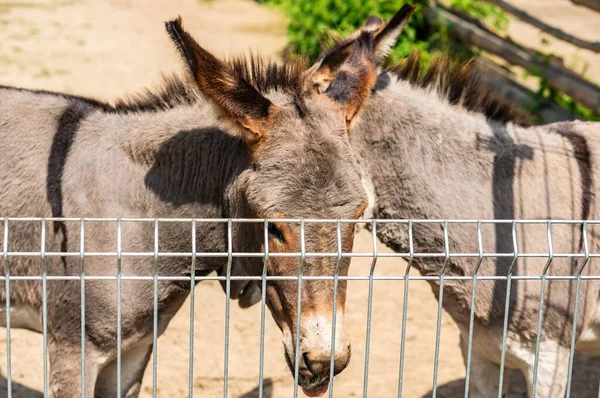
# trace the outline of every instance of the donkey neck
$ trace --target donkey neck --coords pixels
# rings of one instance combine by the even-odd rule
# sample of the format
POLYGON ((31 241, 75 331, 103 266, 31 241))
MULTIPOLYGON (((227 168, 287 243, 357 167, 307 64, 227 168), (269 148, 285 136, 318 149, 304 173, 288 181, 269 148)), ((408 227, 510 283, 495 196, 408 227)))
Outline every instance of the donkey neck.
POLYGON ((159 199, 152 216, 227 217, 227 191, 235 179, 249 164, 247 149, 241 140, 228 134, 222 129, 218 117, 213 114, 212 107, 205 103, 179 105, 173 108, 155 112, 146 112, 115 116, 119 125, 115 135, 116 144, 127 154, 133 163, 144 168, 144 186, 159 199), (190 212, 199 214, 180 214, 185 207, 190 212), (181 209, 174 214, 166 214, 173 208, 181 209), (210 208, 210 214, 203 214, 210 208))
MULTIPOLYGON (((351 136, 351 144, 364 173, 365 188, 371 192, 372 217, 385 219, 510 218, 511 214, 495 215, 493 203, 486 203, 489 193, 488 182, 492 180, 494 157, 506 152, 518 157, 527 155, 527 147, 521 148, 515 138, 525 130, 510 124, 506 125, 488 120, 481 114, 471 113, 459 106, 450 105, 433 90, 413 87, 409 83, 393 78, 384 88, 375 92, 351 136)), ((378 234, 382 241, 397 250, 408 251, 408 234, 391 233, 382 226, 378 234)), ((434 236, 439 236, 439 225, 428 227, 421 226, 422 236, 414 236, 425 246, 431 246, 429 228, 435 228, 434 236)))

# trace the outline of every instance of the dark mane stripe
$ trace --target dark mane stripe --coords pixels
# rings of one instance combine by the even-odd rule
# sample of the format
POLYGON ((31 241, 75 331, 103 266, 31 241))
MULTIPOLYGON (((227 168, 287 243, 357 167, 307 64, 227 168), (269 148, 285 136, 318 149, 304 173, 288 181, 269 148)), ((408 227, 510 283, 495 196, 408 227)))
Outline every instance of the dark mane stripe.
POLYGON ((42 95, 46 95, 63 98, 70 101, 79 101, 96 108, 108 111, 114 108, 109 105, 101 101, 94 99, 86 97, 51 91, 45 90, 30 89, 10 86, 0 85, 0 89, 27 92, 42 95))
POLYGON ((28 89, 17 87, 0 85, 0 89, 28 92, 40 95, 44 95, 66 99, 70 102, 74 102, 83 103, 97 110, 103 111, 107 113, 116 113, 125 114, 135 112, 154 112, 173 108, 178 105, 195 103, 195 97, 191 94, 193 87, 175 77, 165 79, 162 87, 154 90, 147 89, 144 93, 131 95, 116 101, 114 105, 95 99, 83 96, 69 94, 45 90, 28 89))
POLYGON ((302 57, 297 58, 281 63, 277 63, 254 54, 246 57, 235 57, 226 61, 232 68, 234 72, 238 77, 247 81, 260 92, 264 94, 274 90, 281 91, 293 94, 298 94, 302 91, 305 72, 309 67, 307 59, 302 57))
POLYGON ((449 55, 444 53, 434 56, 428 68, 425 68, 419 52, 415 51, 409 54, 407 58, 385 70, 392 73, 400 79, 408 82, 413 86, 425 88, 435 87, 440 96, 447 99, 453 105, 460 105, 473 112, 482 113, 489 119, 505 123, 512 122, 521 125, 531 125, 531 118, 516 106, 504 100, 484 84, 481 73, 476 67, 473 59, 466 62, 452 60, 449 55))
POLYGON ((175 75, 163 76, 163 80, 162 85, 154 89, 147 89, 140 93, 135 93, 124 97, 116 101, 114 106, 114 110, 119 113, 156 112, 171 109, 183 105, 190 105, 197 102, 200 96, 196 87, 190 82, 186 81, 175 75))

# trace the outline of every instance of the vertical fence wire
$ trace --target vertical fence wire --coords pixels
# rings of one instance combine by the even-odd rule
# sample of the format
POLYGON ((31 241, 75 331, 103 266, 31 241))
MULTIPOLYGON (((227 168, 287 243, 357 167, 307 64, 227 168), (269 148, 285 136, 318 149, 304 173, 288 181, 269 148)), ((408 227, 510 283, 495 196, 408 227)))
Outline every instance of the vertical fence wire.
POLYGON ((122 331, 122 311, 121 307, 122 295, 122 255, 122 220, 118 218, 117 223, 117 345, 116 349, 117 353, 117 393, 121 395, 121 375, 122 357, 121 353, 122 331))
POLYGON ((443 312, 444 275, 450 258, 448 232, 448 221, 444 221, 443 227, 444 233, 444 261, 440 273, 439 297, 438 302, 438 307, 436 329, 436 336, 434 360, 434 368, 432 392, 432 398, 436 398, 437 394, 437 384, 439 364, 439 354, 441 338, 441 324, 443 312))
POLYGON ((570 348, 570 353, 566 391, 566 398, 570 398, 571 392, 572 376, 575 346, 576 342, 577 328, 581 282, 581 276, 589 260, 589 250, 587 238, 587 221, 583 221, 582 228, 582 235, 581 239, 584 251, 584 259, 577 271, 577 273, 575 303, 573 319, 573 323, 572 336, 570 348))
POLYGON ((5 300, 6 314, 6 328, 7 350, 7 372, 6 376, 7 382, 7 397, 12 398, 12 369, 11 346, 11 319, 10 315, 11 307, 10 299, 11 295, 10 290, 10 266, 8 258, 8 219, 4 217, 4 228, 3 251, 3 257, 5 272, 5 280, 6 296, 5 300))
POLYGON ((542 327, 544 312, 544 299, 546 283, 547 272, 553 260, 552 222, 548 220, 547 225, 548 251, 548 259, 544 267, 542 274, 540 298, 536 336, 535 356, 532 380, 531 396, 535 398, 537 389, 537 379, 539 363, 539 354, 542 331, 542 327))
POLYGON ((47 321, 47 265, 45 248, 46 244, 46 221, 44 218, 41 222, 41 243, 40 252, 42 264, 42 318, 43 340, 43 362, 44 384, 44 397, 48 397, 48 344, 47 321))
POLYGON ((336 225, 337 241, 337 260, 334 275, 334 292, 332 314, 332 324, 331 345, 330 366, 329 385, 330 383, 329 392, 329 397, 333 398, 334 386, 335 357, 337 322, 337 305, 338 297, 339 275, 339 270, 342 259, 342 251, 341 228, 341 221, 338 220, 336 225))
POLYGON ((504 315, 503 326, 503 333, 501 350, 500 371, 499 379, 498 398, 502 398, 503 394, 504 377, 506 354, 506 344, 508 329, 508 323, 510 307, 510 302, 512 282, 512 276, 514 268, 518 260, 518 243, 517 236, 516 221, 513 221, 511 225, 513 246, 513 258, 508 270, 507 274, 504 315))
POLYGON ((372 220, 371 229, 373 239, 372 243, 373 251, 373 258, 370 269, 369 276, 368 306, 367 311, 366 339, 365 344, 365 359, 363 379, 363 398, 367 398, 368 392, 369 363, 370 351, 371 328, 372 316, 372 306, 374 282, 373 278, 376 265, 378 259, 377 244, 377 231, 376 227, 377 225, 375 220, 372 220))
POLYGON ((477 228, 478 252, 478 258, 473 275, 471 307, 470 312, 469 328, 467 348, 467 357, 465 383, 465 392, 464 397, 467 398, 469 397, 472 350, 474 327, 474 319, 476 302, 477 284, 477 278, 479 270, 483 260, 482 234, 481 229, 481 221, 477 221, 477 228))
POLYGON ((306 255, 305 244, 305 223, 302 219, 300 225, 301 229, 300 233, 301 235, 301 258, 298 279, 298 286, 297 309, 295 350, 294 373, 294 398, 298 397, 299 368, 300 352, 300 324, 301 320, 302 298, 302 278, 306 255))
POLYGON ((85 262, 85 222, 82 218, 80 222, 80 274, 81 278, 80 285, 80 309, 81 347, 81 394, 82 398, 85 398, 86 393, 85 372, 85 345, 86 341, 85 324, 85 262))
POLYGON ((404 286, 403 309, 402 317, 401 336, 400 364, 399 369, 398 398, 402 397, 405 352, 406 330, 408 306, 409 290, 409 276, 410 270, 414 261, 413 225, 412 219, 408 221, 409 258, 405 268, 404 279, 404 286))
POLYGON ((153 280, 153 353, 153 359, 152 363, 153 367, 153 398, 156 398, 157 392, 157 376, 158 354, 158 347, 157 343, 158 333, 158 269, 159 237, 159 227, 158 220, 154 220, 154 257, 153 280))
POLYGON ((190 325, 189 348, 189 367, 188 372, 189 384, 188 388, 189 392, 189 397, 192 398, 194 393, 193 388, 194 358, 194 329, 195 289, 196 279, 195 281, 196 259, 196 220, 193 218, 192 223, 191 239, 192 255, 190 269, 190 325))
POLYGON ((227 250, 226 286, 226 296, 225 300, 226 304, 225 319, 225 335, 224 370, 224 383, 223 394, 224 398, 227 398, 228 394, 228 385, 229 363, 229 344, 230 300, 229 298, 231 294, 231 272, 233 256, 232 242, 233 236, 232 220, 230 218, 227 222, 227 238, 228 236, 227 250))
POLYGON ((264 390, 264 357, 265 335, 265 323, 266 301, 266 283, 267 269, 269 257, 269 244, 268 221, 264 221, 264 256, 261 283, 261 321, 260 343, 259 376, 259 398, 263 398, 264 390))
MULTIPOLYGON (((46 251, 47 219, 41 219, 40 257, 42 262, 42 276, 43 387, 44 397, 49 395, 48 326, 48 278, 48 257, 57 255, 52 250, 46 251)), ((540 277, 541 281, 531 392, 533 398, 536 394, 541 345, 546 305, 545 298, 549 270, 555 257, 552 230, 553 222, 549 219, 545 222, 548 242, 547 259, 540 277)), ((484 257, 482 237, 482 221, 477 221, 477 258, 472 278, 471 301, 466 359, 465 398, 470 395, 471 368, 474 334, 475 310, 479 273, 484 257)), ((85 219, 80 219, 80 306, 81 381, 81 397, 86 396, 86 337, 85 332, 86 322, 85 219)), ((566 394, 567 398, 571 396, 572 376, 581 294, 582 275, 588 265, 590 257, 588 242, 587 221, 582 221, 583 262, 577 266, 575 299, 566 394)), ((374 289, 374 272, 378 260, 377 221, 372 219, 373 257, 368 278, 369 283, 366 327, 363 384, 363 398, 368 397, 369 370, 374 289)), ((439 276, 439 293, 437 315, 432 396, 436 398, 440 353, 445 273, 451 258, 449 244, 449 221, 443 221, 444 246, 443 261, 439 276)), ((517 222, 512 220, 512 233, 513 247, 512 260, 506 276, 506 288, 498 396, 502 397, 505 367, 513 270, 519 259, 517 232, 517 222)), ((343 259, 342 230, 342 221, 338 220, 336 225, 337 243, 337 262, 333 278, 334 286, 329 377, 329 398, 334 396, 335 354, 337 335, 337 310, 339 287, 339 270, 343 259)), ((227 257, 223 396, 227 398, 228 394, 231 276, 233 261, 233 219, 228 219, 227 224, 227 257)), ((153 397, 157 396, 158 339, 159 235, 159 219, 154 219, 153 282, 153 397)), ((8 248, 9 230, 9 220, 4 218, 3 254, 6 292, 7 384, 7 396, 12 397, 11 321, 10 316, 11 275, 8 248)), ((117 373, 116 388, 120 395, 122 388, 122 255, 122 219, 117 219, 117 348, 117 373)), ((305 221, 300 219, 301 248, 298 278, 297 314, 294 369, 294 397, 298 396, 299 381, 302 298, 303 273, 306 257, 305 221)), ((398 397, 402 397, 410 272, 415 257, 413 237, 413 222, 408 220, 409 257, 404 276, 404 295, 402 319, 398 397)), ((269 254, 268 221, 264 221, 264 252, 261 282, 261 312, 259 394, 261 398, 264 394, 264 364, 266 301, 266 294, 269 254)), ((192 220, 192 259, 190 269, 190 316, 189 397, 193 396, 194 295, 196 259, 196 220, 192 220)))

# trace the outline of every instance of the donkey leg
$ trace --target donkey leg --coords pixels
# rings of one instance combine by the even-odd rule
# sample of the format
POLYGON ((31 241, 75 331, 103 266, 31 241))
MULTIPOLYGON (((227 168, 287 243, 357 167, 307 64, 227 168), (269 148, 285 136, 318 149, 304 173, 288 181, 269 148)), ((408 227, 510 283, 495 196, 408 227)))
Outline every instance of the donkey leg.
MULTIPOLYGON (((565 396, 568 374, 568 364, 570 353, 569 348, 561 346, 555 341, 548 340, 540 344, 539 360, 537 366, 536 389, 535 393, 536 397, 543 397, 562 398, 565 396)), ((535 364, 534 359, 534 352, 532 352, 531 359, 527 362, 527 366, 524 372, 526 377, 529 397, 532 397, 533 380, 533 376, 535 364)))
MULTIPOLYGON (((470 396, 479 398, 498 397, 499 382, 500 376, 500 366, 493 362, 483 357, 472 351, 471 355, 470 378, 470 387, 469 385, 470 396)), ((467 344, 468 338, 461 333, 460 346, 462 353, 465 366, 467 366, 467 361, 468 349, 467 344)), ((503 395, 507 395, 509 384, 510 369, 504 367, 503 383, 502 387, 503 395)))
MULTIPOLYGON (((49 367, 49 395, 54 398, 65 397, 78 397, 82 396, 81 375, 81 351, 80 346, 72 346, 65 344, 59 344, 49 341, 48 347, 49 367)), ((100 366, 98 356, 91 347, 86 347, 84 390, 86 396, 93 397, 100 366)))
POLYGON ((123 354, 121 360, 121 393, 117 395, 117 361, 113 360, 101 371, 98 378, 95 396, 100 398, 117 396, 129 398, 134 398, 138 397, 141 387, 143 375, 152 353, 153 344, 147 345, 143 344, 136 347, 123 354))
POLYGON ((151 357, 153 349, 153 344, 145 347, 143 346, 135 349, 127 354, 126 363, 127 372, 129 373, 130 377, 128 384, 124 389, 126 398, 135 398, 139 395, 141 388, 143 376, 145 370, 151 357))

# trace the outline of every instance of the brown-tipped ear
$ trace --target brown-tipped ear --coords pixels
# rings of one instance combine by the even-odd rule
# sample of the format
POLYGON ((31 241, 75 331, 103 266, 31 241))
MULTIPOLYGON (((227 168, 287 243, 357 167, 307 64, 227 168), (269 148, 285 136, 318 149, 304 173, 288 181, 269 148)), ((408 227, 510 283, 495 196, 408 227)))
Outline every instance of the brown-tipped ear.
MULTIPOLYGON (((309 85, 308 90, 309 91, 323 92, 331 82, 342 64, 346 61, 352 49, 355 38, 351 37, 337 42, 326 50, 318 57, 316 61, 307 72, 309 85)), ((356 31, 356 37, 360 31, 356 31)))
POLYGON ((203 48, 182 28, 181 16, 174 20, 165 23, 167 31, 184 60, 186 66, 192 75, 202 93, 210 100, 214 102, 219 109, 223 111, 226 117, 241 127, 242 137, 248 144, 256 144, 266 134, 269 118, 276 111, 276 107, 245 80, 238 76, 228 64, 219 60, 203 48))
POLYGON ((415 10, 415 5, 405 4, 392 18, 385 26, 381 18, 372 15, 367 18, 360 29, 354 32, 346 38, 337 42, 322 53, 310 70, 312 84, 314 89, 321 92, 325 90, 341 66, 350 54, 354 45, 362 32, 369 31, 374 33, 374 49, 375 63, 378 65, 383 62, 396 42, 406 23, 415 10))
POLYGON ((377 73, 373 53, 374 43, 373 32, 365 31, 356 39, 351 53, 346 60, 340 67, 333 80, 325 92, 328 97, 341 106, 345 114, 348 129, 351 123, 361 110, 370 95, 372 86, 376 83, 377 73))
POLYGON ((390 21, 377 31, 375 35, 374 52, 376 64, 380 64, 386 59, 394 45, 395 45, 399 36, 410 17, 414 13, 416 6, 409 4, 405 4, 390 20, 390 21))

